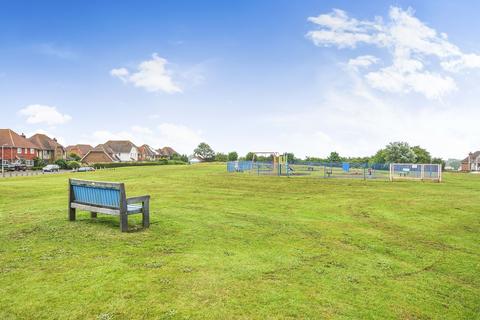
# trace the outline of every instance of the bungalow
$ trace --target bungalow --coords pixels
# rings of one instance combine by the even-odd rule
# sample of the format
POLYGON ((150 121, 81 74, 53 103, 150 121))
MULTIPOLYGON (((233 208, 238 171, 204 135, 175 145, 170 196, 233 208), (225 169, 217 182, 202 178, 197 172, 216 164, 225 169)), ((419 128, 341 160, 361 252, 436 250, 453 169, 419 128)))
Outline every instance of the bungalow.
POLYGON ((66 147, 66 151, 67 155, 73 153, 77 155, 81 158, 85 156, 87 153, 93 149, 94 149, 91 145, 85 144, 78 144, 74 145, 71 145, 66 147))
POLYGON ((138 160, 141 161, 151 161, 155 160, 159 158, 159 156, 158 152, 153 149, 153 148, 146 144, 144 144, 138 148, 138 160))
POLYGON ((101 144, 89 151, 87 153, 83 158, 82 156, 81 162, 83 163, 90 164, 99 163, 120 162, 119 158, 114 155, 112 150, 106 146, 101 144))
POLYGON ((33 166, 33 160, 37 155, 38 151, 38 147, 26 138, 26 137, 23 133, 20 135, 10 129, 0 129, 0 159, 4 164, 17 162, 19 161, 23 162, 28 166, 33 166))
POLYGON ((170 159, 173 155, 178 154, 173 148, 167 146, 162 148, 161 148, 157 150, 157 152, 160 156, 164 158, 168 158, 170 159))
POLYGON ((51 138, 44 134, 36 134, 31 137, 27 139, 39 148, 37 148, 37 157, 41 159, 49 162, 53 162, 60 159, 66 159, 66 151, 64 147, 60 144, 59 144, 55 138, 51 139, 51 138))
POLYGON ((477 151, 473 153, 469 153, 468 157, 465 158, 461 163, 461 171, 471 172, 472 171, 480 171, 480 151, 477 151))

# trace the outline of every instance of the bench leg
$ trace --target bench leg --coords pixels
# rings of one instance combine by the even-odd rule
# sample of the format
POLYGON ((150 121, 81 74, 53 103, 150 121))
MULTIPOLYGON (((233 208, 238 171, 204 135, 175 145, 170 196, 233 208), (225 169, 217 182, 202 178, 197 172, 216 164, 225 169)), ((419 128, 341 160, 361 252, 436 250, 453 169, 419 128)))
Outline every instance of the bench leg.
POLYGON ((97 218, 97 212, 91 212, 91 218, 97 218))
POLYGON ((69 220, 71 221, 75 221, 76 219, 76 209, 74 208, 69 207, 69 220))
POLYGON ((149 201, 147 198, 147 200, 143 202, 142 216, 142 220, 143 226, 144 228, 148 228, 150 224, 149 217, 149 201))
POLYGON ((126 214, 120 214, 120 226, 121 232, 127 232, 128 230, 128 215, 126 214))

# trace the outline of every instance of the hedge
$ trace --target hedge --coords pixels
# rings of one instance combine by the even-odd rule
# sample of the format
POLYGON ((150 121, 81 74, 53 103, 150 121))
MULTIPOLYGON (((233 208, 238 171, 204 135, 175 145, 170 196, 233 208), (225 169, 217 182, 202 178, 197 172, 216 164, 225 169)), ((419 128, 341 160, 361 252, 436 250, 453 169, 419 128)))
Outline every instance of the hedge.
POLYGON ((163 160, 148 162, 122 162, 100 163, 96 163, 91 166, 95 168, 95 169, 110 168, 128 167, 137 166, 146 166, 167 165, 185 165, 186 163, 182 161, 178 160, 171 160, 161 159, 163 160))

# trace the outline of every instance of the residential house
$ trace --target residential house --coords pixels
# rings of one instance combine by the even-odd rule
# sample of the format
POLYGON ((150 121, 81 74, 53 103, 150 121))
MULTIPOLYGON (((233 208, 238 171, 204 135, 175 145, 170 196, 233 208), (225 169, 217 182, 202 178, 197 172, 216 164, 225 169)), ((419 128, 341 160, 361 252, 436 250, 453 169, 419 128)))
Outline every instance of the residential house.
POLYGON ((102 144, 101 144, 92 149, 93 150, 88 151, 86 155, 82 157, 81 162, 84 163, 88 164, 101 163, 118 162, 120 161, 118 157, 114 154, 113 150, 107 146, 102 144))
POLYGON ((81 161, 85 163, 108 162, 121 162, 138 161, 138 149, 132 142, 125 140, 110 140, 105 143, 97 146, 91 150, 83 157, 81 161))
POLYGON ((37 157, 48 162, 53 162, 60 159, 66 159, 66 151, 64 147, 54 138, 53 139, 44 134, 36 134, 31 137, 27 139, 37 146, 37 157))
POLYGON ((173 155, 178 154, 173 148, 167 146, 159 149, 157 149, 157 153, 161 156, 159 157, 167 158, 171 159, 173 155))
POLYGON ((153 148, 146 144, 142 145, 143 146, 138 147, 138 160, 141 161, 153 161, 158 159, 160 155, 153 148))
POLYGON ((33 166, 33 159, 37 157, 38 147, 26 138, 26 137, 23 133, 20 135, 10 129, 0 129, 0 159, 5 163, 24 162, 28 166, 33 166))
POLYGON ((480 171, 480 151, 477 151, 473 153, 469 153, 469 154, 461 163, 461 171, 471 172, 472 171, 480 171))
POLYGON ((83 158, 87 153, 93 149, 94 149, 91 145, 85 144, 78 144, 74 145, 71 145, 66 147, 66 152, 68 156, 71 153, 73 153, 77 155, 81 158, 83 158))

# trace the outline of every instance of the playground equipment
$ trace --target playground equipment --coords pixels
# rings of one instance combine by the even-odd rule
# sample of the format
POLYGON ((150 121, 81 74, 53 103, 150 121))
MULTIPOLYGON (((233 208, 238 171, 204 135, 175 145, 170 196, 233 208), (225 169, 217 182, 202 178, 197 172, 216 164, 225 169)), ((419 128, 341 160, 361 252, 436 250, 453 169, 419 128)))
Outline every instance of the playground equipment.
POLYGON ((389 175, 390 181, 399 180, 421 180, 419 181, 429 180, 439 182, 441 182, 442 178, 442 166, 439 164, 402 164, 394 163, 390 165, 389 175))

